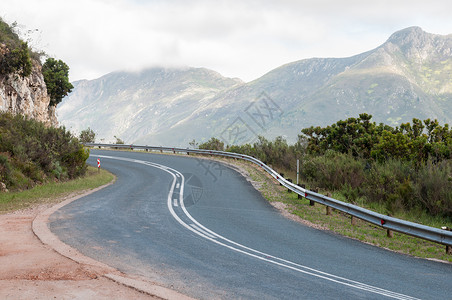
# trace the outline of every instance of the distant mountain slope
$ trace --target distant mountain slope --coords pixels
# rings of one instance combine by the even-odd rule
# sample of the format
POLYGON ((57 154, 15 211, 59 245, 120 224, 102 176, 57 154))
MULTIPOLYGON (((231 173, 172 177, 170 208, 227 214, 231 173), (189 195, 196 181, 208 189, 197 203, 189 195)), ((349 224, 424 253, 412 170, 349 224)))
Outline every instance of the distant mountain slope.
MULTIPOLYGON (((89 127, 95 130, 97 137, 106 141, 113 141, 115 135, 128 142, 134 142, 138 137, 155 134, 178 125, 178 123, 194 114, 210 101, 219 91, 230 88, 243 82, 237 79, 226 78, 213 71, 205 69, 191 68, 178 69, 174 68, 153 68, 139 72, 117 72, 108 74, 96 80, 74 82, 74 90, 63 102, 58 108, 58 117, 65 126, 77 132, 89 127)), ((160 143, 160 141, 150 140, 149 143, 160 143)))
POLYGON ((224 78, 214 72, 203 69, 188 69, 179 76, 162 76, 154 69, 140 75, 127 73, 110 74, 98 80, 76 83, 74 91, 58 109, 60 121, 67 126, 82 129, 90 126, 98 131, 100 136, 107 133, 111 136, 115 127, 116 134, 128 142, 144 144, 158 144, 187 146, 192 139, 202 141, 214 136, 222 138, 227 144, 249 142, 259 134, 272 138, 278 135, 286 136, 289 141, 294 141, 302 128, 317 125, 323 126, 364 112, 374 115, 374 121, 395 125, 416 118, 436 118, 442 123, 450 123, 452 119, 452 35, 445 36, 426 33, 416 26, 395 32, 384 44, 373 50, 349 58, 313 58, 286 64, 249 83, 241 83, 236 80, 224 78), (103 106, 99 115, 93 115, 88 103, 93 106, 97 98, 102 99, 103 106), (96 86, 95 91, 89 88, 92 83, 96 86), (201 77, 195 70, 203 70, 201 77), (91 116, 88 124, 87 115, 91 116))
POLYGON ((437 118, 442 122, 450 122, 452 110, 452 35, 442 36, 425 33, 419 27, 413 27, 395 33, 383 45, 368 53, 366 57, 333 78, 311 96, 304 106, 299 106, 296 111, 309 111, 312 122, 323 117, 329 111, 331 116, 338 114, 344 117, 353 116, 365 111, 374 115, 375 120, 393 125, 410 120, 414 117, 421 118, 437 118))

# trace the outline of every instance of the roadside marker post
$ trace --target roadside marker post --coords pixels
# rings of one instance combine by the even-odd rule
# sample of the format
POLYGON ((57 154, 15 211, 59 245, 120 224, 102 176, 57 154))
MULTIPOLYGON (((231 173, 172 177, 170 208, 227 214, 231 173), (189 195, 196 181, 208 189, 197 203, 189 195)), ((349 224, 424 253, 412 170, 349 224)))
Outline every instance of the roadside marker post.
POLYGON ((97 162, 98 172, 100 172, 100 160, 98 157, 97 162))
MULTIPOLYGON (((452 254, 452 246, 446 245, 446 254, 452 254)), ((442 226, 441 229, 443 230, 452 231, 452 228, 450 228, 446 226, 442 226)))
POLYGON ((298 186, 299 182, 299 159, 297 159, 297 174, 296 183, 298 186))

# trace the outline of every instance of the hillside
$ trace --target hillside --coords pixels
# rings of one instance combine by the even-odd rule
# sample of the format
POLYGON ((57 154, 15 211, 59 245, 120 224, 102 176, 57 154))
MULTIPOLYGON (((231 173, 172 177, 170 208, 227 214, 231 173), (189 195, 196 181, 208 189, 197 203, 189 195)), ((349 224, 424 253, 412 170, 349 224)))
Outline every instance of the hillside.
POLYGON ((297 61, 282 66, 249 83, 222 77, 217 73, 203 69, 152 69, 139 73, 113 73, 96 80, 77 82, 73 92, 58 108, 59 120, 74 131, 79 131, 89 126, 97 131, 98 137, 112 140, 114 134, 129 143, 187 146, 192 139, 202 142, 213 136, 221 137, 227 144, 250 142, 258 135, 265 135, 270 138, 283 134, 290 141, 294 141, 302 128, 317 125, 323 126, 364 112, 373 115, 375 121, 395 125, 415 119, 437 118, 441 123, 450 123, 452 118, 452 35, 443 36, 427 33, 416 26, 395 32, 384 44, 373 50, 347 58, 314 58, 297 61))
POLYGON ((298 112, 305 111, 313 112, 310 116, 312 121, 321 117, 318 111, 328 111, 337 113, 345 117, 355 116, 359 113, 364 111, 374 115, 376 121, 394 125, 409 121, 414 117, 421 119, 436 118, 441 122, 447 123, 451 121, 452 103, 452 35, 442 36, 425 33, 420 28, 412 27, 393 34, 385 44, 370 52, 367 56, 336 76, 309 98, 305 106, 296 108, 298 112))
MULTIPOLYGON (((175 68, 152 68, 139 72, 117 72, 108 74, 98 79, 89 81, 79 81, 74 83, 74 90, 62 103, 58 108, 58 117, 66 127, 78 132, 88 127, 95 129, 97 136, 111 142, 114 136, 120 137, 127 142, 133 142, 138 138, 144 136, 152 136, 167 129, 176 128, 186 119, 199 116, 199 112, 219 91, 230 88, 243 82, 236 79, 225 78, 215 72, 206 69, 188 68, 179 69, 175 68)), ((165 143, 167 140, 160 140, 150 139, 148 143, 165 143)), ((185 128, 184 133, 191 128, 185 128)), ((210 134, 206 129, 205 134, 210 134)))
POLYGON ((58 124, 55 114, 55 106, 50 105, 51 100, 47 93, 47 90, 39 57, 35 57, 33 52, 30 50, 25 42, 21 40, 11 27, 0 18, 0 112, 8 112, 14 114, 21 114, 45 123, 46 125, 55 126, 58 124))

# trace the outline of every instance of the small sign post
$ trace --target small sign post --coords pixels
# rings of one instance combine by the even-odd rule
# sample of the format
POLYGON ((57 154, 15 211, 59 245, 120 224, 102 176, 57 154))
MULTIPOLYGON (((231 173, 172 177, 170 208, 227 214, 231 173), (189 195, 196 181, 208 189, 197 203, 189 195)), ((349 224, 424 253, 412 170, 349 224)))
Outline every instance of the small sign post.
POLYGON ((97 162, 98 172, 100 172, 100 160, 98 157, 97 162))
POLYGON ((297 159, 297 178, 296 183, 298 186, 299 180, 299 159, 297 159))

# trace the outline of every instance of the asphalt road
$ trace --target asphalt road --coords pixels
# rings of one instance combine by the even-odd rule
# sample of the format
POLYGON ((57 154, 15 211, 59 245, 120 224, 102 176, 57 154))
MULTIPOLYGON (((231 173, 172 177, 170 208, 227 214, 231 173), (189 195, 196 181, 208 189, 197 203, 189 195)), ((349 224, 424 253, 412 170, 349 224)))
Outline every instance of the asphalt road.
POLYGON ((50 229, 64 242, 76 248, 86 255, 117 268, 124 272, 144 276, 160 284, 196 298, 251 299, 452 299, 452 265, 397 254, 331 233, 310 228, 285 218, 275 209, 237 172, 219 163, 190 157, 130 152, 92 150, 89 162, 93 166, 100 157, 102 167, 118 175, 116 183, 98 192, 73 202, 53 214, 50 219, 50 229))

